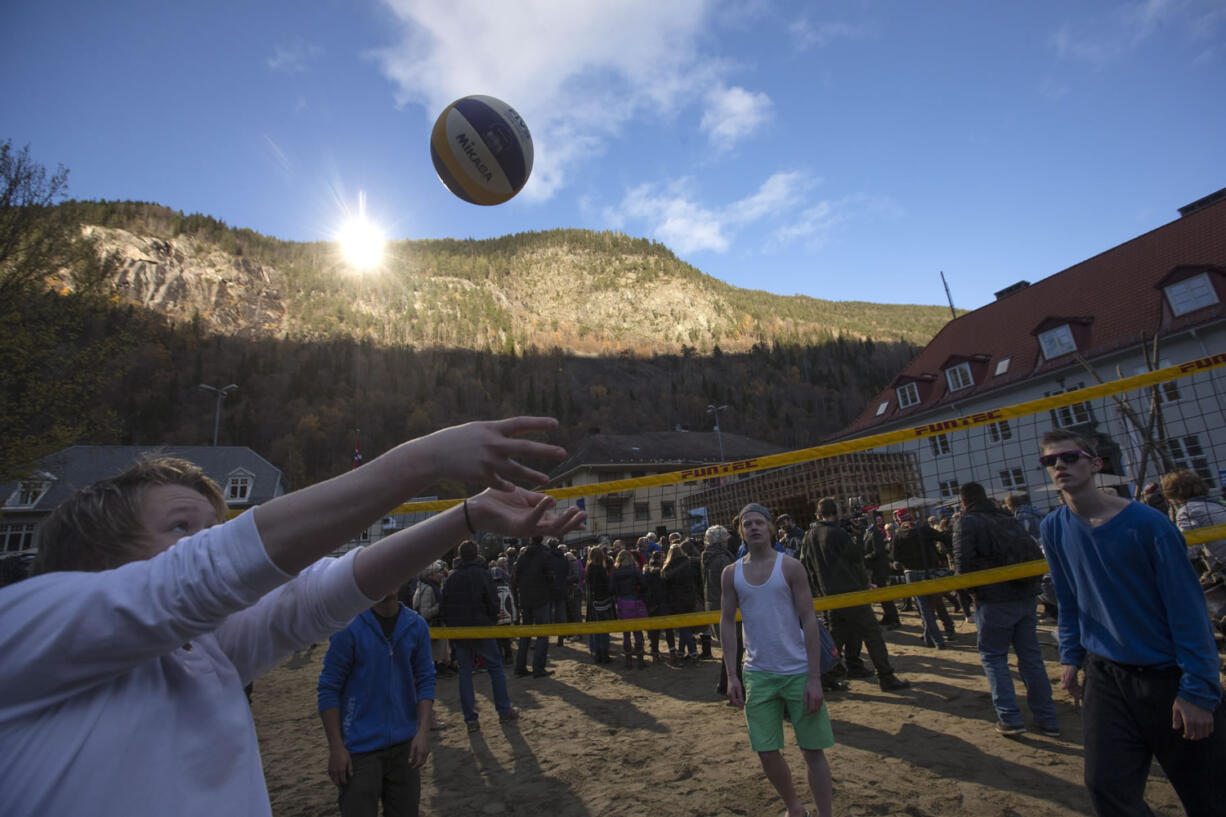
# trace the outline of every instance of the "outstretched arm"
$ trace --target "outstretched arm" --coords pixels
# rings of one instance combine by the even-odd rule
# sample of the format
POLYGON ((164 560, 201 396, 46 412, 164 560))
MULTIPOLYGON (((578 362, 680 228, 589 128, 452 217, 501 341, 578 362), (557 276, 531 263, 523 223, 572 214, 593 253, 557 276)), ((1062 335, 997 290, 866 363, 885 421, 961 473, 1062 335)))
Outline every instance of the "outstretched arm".
POLYGON ((562 459, 566 453, 560 447, 519 438, 523 434, 553 430, 558 421, 542 417, 519 417, 497 421, 475 422, 442 430, 402 444, 360 468, 265 503, 252 511, 267 553, 274 564, 287 573, 296 573, 329 553, 379 517, 440 477, 485 484, 508 490, 515 479, 537 485, 546 483, 546 476, 517 462, 524 458, 562 459))

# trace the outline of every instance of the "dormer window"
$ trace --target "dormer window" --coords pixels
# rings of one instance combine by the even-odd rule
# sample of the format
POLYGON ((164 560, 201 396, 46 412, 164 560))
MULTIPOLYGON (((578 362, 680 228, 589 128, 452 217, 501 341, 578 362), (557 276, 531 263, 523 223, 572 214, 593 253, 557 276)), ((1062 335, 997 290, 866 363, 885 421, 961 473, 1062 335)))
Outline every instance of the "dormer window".
POLYGON ((900 408, 906 408, 919 403, 920 399, 917 384, 914 382, 910 382, 896 388, 896 392, 900 408))
POLYGON ((1044 358, 1048 360, 1076 351, 1076 346, 1070 326, 1066 323, 1038 334, 1038 338, 1044 358))
POLYGON ((1164 291, 1170 305, 1173 315, 1178 317, 1199 309, 1217 304, 1219 299, 1206 271, 1168 285, 1164 287, 1164 291))
POLYGON ((253 474, 244 470, 239 470, 230 474, 227 483, 225 494, 227 504, 245 504, 249 502, 253 483, 253 474))
POLYGON ((973 379, 969 362, 963 362, 947 369, 945 371, 949 391, 953 392, 968 388, 974 385, 973 379))
POLYGON ((4 507, 11 509, 33 509, 46 494, 55 480, 51 475, 44 472, 40 472, 35 475, 19 483, 16 489, 6 500, 4 507))

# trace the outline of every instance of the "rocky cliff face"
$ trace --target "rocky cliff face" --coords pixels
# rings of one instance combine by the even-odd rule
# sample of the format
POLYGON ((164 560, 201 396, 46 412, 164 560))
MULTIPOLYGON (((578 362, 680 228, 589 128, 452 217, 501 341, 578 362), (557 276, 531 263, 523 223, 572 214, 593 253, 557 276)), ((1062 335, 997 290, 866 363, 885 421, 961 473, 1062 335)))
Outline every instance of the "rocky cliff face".
POLYGON ((208 329, 234 336, 282 335, 286 319, 286 308, 283 301, 284 277, 277 269, 239 256, 233 256, 191 237, 163 238, 136 235, 125 230, 88 225, 82 230, 85 236, 94 241, 100 255, 110 257, 118 269, 114 282, 121 297, 181 322, 198 316, 208 329))

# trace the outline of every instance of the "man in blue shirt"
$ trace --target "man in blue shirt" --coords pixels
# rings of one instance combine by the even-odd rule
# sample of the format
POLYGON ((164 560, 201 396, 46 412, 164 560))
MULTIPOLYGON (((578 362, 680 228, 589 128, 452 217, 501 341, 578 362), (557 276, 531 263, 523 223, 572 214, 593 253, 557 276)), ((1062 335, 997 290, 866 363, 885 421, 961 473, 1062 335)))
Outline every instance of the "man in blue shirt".
POLYGON ((430 724, 435 693, 435 671, 431 655, 429 629, 423 618, 399 602, 394 592, 354 619, 347 628, 332 636, 317 687, 318 707, 329 746, 329 775, 340 790, 338 799, 342 817, 377 817, 380 799, 385 817, 417 817, 420 796, 420 771, 429 754, 429 729, 420 727, 430 724))
POLYGON ((1142 798, 1152 758, 1158 760, 1189 815, 1222 815, 1226 806, 1226 712, 1218 676, 1218 658, 1205 604, 1181 534, 1166 517, 1146 505, 1103 493, 1095 486, 1094 475, 1104 465, 1087 441, 1067 431, 1053 430, 1042 437, 1040 462, 1063 495, 1065 505, 1046 517, 1040 525, 1059 605, 1059 633, 1062 686, 1077 701, 1084 699, 1085 779, 1096 815, 1153 815, 1142 798), (1084 685, 1077 677, 1084 666, 1084 685))

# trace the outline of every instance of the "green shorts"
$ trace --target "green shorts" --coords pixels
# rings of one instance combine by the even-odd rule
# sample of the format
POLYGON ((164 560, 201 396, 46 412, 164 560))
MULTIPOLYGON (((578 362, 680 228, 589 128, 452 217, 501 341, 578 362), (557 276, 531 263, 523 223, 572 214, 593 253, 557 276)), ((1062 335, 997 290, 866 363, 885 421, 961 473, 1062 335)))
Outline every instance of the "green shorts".
POLYGON ((811 714, 805 712, 804 695, 808 674, 780 675, 751 670, 744 670, 745 714, 752 749, 756 752, 769 752, 783 748, 783 714, 785 706, 792 722, 797 742, 802 749, 822 750, 835 745, 827 707, 824 702, 818 711, 811 714))

